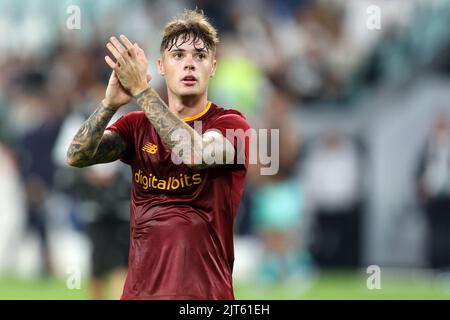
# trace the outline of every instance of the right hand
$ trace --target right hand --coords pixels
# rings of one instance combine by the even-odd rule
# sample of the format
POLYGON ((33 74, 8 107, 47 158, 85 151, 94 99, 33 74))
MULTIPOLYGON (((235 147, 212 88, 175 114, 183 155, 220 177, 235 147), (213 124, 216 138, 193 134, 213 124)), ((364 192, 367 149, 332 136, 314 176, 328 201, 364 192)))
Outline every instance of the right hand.
POLYGON ((118 109, 122 106, 127 104, 131 101, 133 97, 121 84, 115 72, 116 71, 112 71, 108 84, 106 91, 104 100, 102 102, 104 106, 114 107, 118 109))
MULTIPOLYGON (((118 109, 122 106, 128 104, 133 98, 130 92, 125 89, 121 84, 114 70, 113 70, 110 77, 106 91, 105 96, 102 102, 104 106, 114 107, 114 108, 118 109)), ((151 76, 147 74, 147 81, 151 81, 151 76)))
POLYGON ((136 43, 133 45, 128 38, 121 34, 120 38, 122 41, 121 43, 116 37, 112 36, 106 46, 112 55, 116 59, 116 63, 110 56, 105 56, 106 63, 114 70, 122 85, 128 92, 135 96, 148 88, 148 83, 151 79, 150 75, 146 74, 148 66, 148 62, 144 52, 136 43))

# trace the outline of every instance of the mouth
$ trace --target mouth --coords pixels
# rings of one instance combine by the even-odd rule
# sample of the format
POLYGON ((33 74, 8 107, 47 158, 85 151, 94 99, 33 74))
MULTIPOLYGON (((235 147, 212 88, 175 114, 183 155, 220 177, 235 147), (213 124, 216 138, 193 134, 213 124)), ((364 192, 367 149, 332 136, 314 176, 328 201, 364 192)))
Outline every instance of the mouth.
POLYGON ((191 75, 186 75, 188 76, 183 77, 181 80, 182 83, 187 86, 192 86, 196 84, 197 83, 197 79, 196 77, 191 75))

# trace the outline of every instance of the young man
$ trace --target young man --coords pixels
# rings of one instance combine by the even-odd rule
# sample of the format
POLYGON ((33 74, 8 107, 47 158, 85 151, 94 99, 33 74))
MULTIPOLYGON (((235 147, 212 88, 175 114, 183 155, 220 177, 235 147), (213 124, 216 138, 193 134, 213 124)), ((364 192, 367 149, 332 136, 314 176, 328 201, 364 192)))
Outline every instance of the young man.
POLYGON ((123 36, 118 39, 111 37, 107 47, 113 57, 105 57, 107 64, 113 69, 104 100, 78 131, 67 152, 67 161, 71 166, 82 167, 118 159, 131 166, 133 177, 131 196, 131 230, 129 268, 122 299, 234 299, 232 284, 232 272, 234 259, 233 246, 233 222, 243 189, 248 163, 248 143, 242 135, 249 127, 243 115, 236 110, 226 110, 208 101, 207 92, 209 78, 213 76, 216 69, 215 51, 218 40, 216 31, 202 14, 195 11, 185 11, 182 15, 167 24, 161 45, 161 56, 158 60, 159 73, 165 77, 168 93, 168 107, 148 83, 152 77, 146 75, 147 63, 143 50, 123 36), (136 100, 142 111, 129 113, 107 128, 107 124, 116 111, 132 99, 136 100), (230 130, 238 130, 241 135, 230 135, 230 130))

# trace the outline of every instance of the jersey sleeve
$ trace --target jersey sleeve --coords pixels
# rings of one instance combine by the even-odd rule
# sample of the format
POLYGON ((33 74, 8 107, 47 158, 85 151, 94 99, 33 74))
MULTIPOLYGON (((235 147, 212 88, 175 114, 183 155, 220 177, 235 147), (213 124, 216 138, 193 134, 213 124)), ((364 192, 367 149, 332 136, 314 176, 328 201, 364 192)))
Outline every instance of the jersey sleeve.
POLYGON ((111 131, 118 133, 126 143, 127 148, 124 154, 120 159, 125 164, 131 165, 134 147, 134 138, 133 133, 134 135, 133 124, 133 114, 127 114, 122 116, 115 122, 105 129, 111 131))
POLYGON ((240 168, 245 167, 247 170, 249 161, 250 140, 251 136, 250 127, 244 115, 232 113, 219 116, 211 125, 211 127, 207 130, 216 130, 218 131, 231 142, 235 149, 234 167, 240 168))

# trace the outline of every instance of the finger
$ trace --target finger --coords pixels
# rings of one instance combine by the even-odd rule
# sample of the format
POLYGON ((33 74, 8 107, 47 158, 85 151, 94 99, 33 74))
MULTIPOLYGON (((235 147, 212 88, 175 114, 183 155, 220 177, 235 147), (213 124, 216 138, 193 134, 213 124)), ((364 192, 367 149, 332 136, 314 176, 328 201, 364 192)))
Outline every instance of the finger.
POLYGON ((137 57, 140 57, 141 56, 141 52, 136 44, 137 43, 133 44, 133 49, 135 53, 136 58, 137 57))
POLYGON ((147 82, 151 81, 152 77, 150 74, 147 74, 146 76, 147 82))
POLYGON ((133 48, 133 45, 125 35, 121 35, 120 38, 122 42, 125 46, 128 49, 133 48))
POLYGON ((118 50, 116 49, 114 45, 109 42, 108 42, 106 46, 107 48, 111 53, 117 61, 122 58, 122 56, 118 50))
POLYGON ((144 51, 136 42, 135 45, 138 49, 138 51, 142 52, 143 54, 144 51))
POLYGON ((117 50, 119 52, 123 55, 126 55, 126 49, 120 42, 117 38, 113 36, 113 37, 110 38, 110 41, 114 46, 117 50))
POLYGON ((121 34, 120 38, 122 42, 125 46, 128 52, 129 56, 133 58, 137 56, 138 52, 137 49, 130 41, 126 36, 122 35, 121 34))
POLYGON ((136 49, 137 55, 144 54, 144 52, 142 48, 141 49, 137 43, 134 43, 133 45, 136 49))
MULTIPOLYGON (((116 68, 116 64, 109 56, 105 56, 105 60, 109 67, 110 67, 114 70, 116 68)), ((110 76, 113 77, 113 75, 110 76)))
POLYGON ((133 46, 129 48, 128 51, 129 56, 133 58, 137 56, 138 56, 139 53, 137 49, 133 46))

